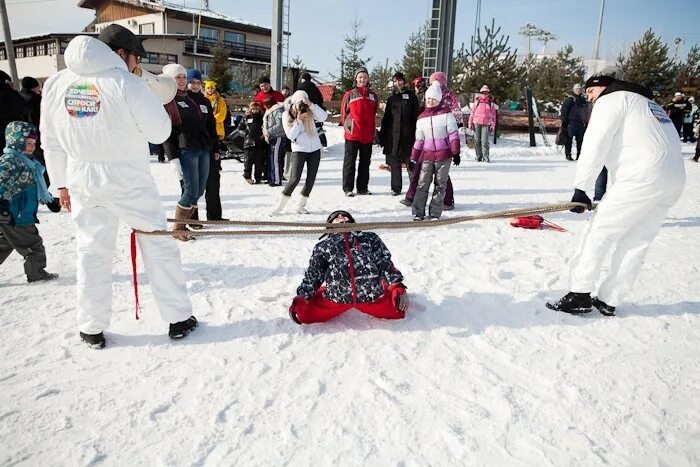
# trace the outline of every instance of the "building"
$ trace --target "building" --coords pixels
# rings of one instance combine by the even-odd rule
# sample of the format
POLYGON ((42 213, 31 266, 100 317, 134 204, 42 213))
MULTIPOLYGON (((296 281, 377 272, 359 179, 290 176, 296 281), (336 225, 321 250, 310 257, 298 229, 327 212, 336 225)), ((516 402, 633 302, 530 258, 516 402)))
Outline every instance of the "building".
MULTIPOLYGON (((212 49, 218 45, 222 45, 227 52, 236 87, 243 91, 258 77, 269 72, 271 52, 271 30, 238 18, 231 17, 211 11, 185 7, 160 0, 79 0, 78 7, 95 10, 95 18, 81 33, 61 34, 50 33, 42 35, 13 39, 19 77, 30 76, 43 79, 66 67, 63 56, 67 43, 78 34, 98 34, 101 29, 110 24, 117 23, 129 29, 143 39, 145 48, 149 54, 142 62, 145 69, 159 73, 163 65, 169 63, 179 63, 188 68, 197 68, 207 75, 212 63, 212 49)), ((0 43, 0 69, 10 72, 4 43, 0 43)))

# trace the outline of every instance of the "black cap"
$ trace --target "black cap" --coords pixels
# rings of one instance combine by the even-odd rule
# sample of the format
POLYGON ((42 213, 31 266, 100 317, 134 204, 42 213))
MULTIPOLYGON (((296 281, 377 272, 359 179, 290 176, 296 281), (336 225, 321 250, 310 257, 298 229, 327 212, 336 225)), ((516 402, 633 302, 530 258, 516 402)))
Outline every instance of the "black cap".
POLYGON ((305 72, 300 75, 300 78, 304 80, 309 81, 311 80, 311 76, 310 73, 306 72, 305 72))
POLYGON ((328 216, 326 223, 332 223, 333 220, 337 217, 342 214, 343 215, 349 220, 349 223, 355 223, 355 221, 352 215, 348 212, 344 210, 337 210, 333 212, 328 216))
POLYGON ((12 78, 5 72, 2 70, 0 70, 0 84, 2 84, 8 82, 12 82, 12 78))
POLYGON ((136 35, 126 28, 117 24, 111 24, 100 31, 98 39, 114 49, 122 48, 135 54, 141 57, 145 57, 147 53, 144 48, 141 40, 136 35))
POLYGON ((397 71, 392 77, 392 79, 399 79, 405 82, 406 82, 405 75, 401 72, 397 71))
POLYGON ((39 83, 35 78, 27 76, 28 77, 24 77, 21 81, 21 87, 24 89, 33 89, 39 86, 39 83))
POLYGON ((586 82, 584 86, 586 89, 590 87, 599 86, 608 86, 616 81, 615 77, 609 76, 598 76, 594 75, 589 78, 586 82))
POLYGON ((258 83, 258 84, 262 84, 265 83, 270 84, 271 82, 269 77, 267 76, 263 76, 259 78, 258 83))

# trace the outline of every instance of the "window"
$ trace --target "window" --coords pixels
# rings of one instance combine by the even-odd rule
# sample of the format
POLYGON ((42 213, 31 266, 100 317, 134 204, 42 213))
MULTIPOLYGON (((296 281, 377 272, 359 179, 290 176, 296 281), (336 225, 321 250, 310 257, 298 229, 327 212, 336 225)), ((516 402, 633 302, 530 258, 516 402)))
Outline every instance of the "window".
POLYGON ((224 31, 224 41, 229 42, 244 44, 245 44, 245 35, 240 33, 228 31, 224 31))
POLYGON ((36 55, 38 56, 42 56, 46 55, 46 51, 47 45, 46 43, 42 43, 37 45, 36 46, 36 55))
POLYGON ((202 60, 200 62, 200 69, 201 73, 205 76, 208 76, 210 67, 211 66, 210 62, 202 60))
POLYGON ((55 42, 49 42, 47 46, 47 55, 56 55, 57 51, 57 43, 55 42))
POLYGON ((25 55, 27 57, 32 57, 34 56, 34 52, 35 50, 33 45, 28 45, 30 46, 26 46, 25 55))
POLYGON ((16 47, 15 52, 17 58, 24 58, 24 56, 25 50, 23 46, 18 46, 20 47, 16 47))
POLYGON ((67 41, 61 41, 60 46, 60 54, 64 54, 69 42, 67 41))
POLYGON ((199 33, 200 31, 199 38, 218 40, 219 36, 219 30, 209 28, 201 27, 199 33))
POLYGON ((159 64, 159 55, 160 54, 151 52, 147 52, 147 56, 142 58, 142 63, 157 64, 159 64))
POLYGON ((7 60, 6 53, 5 49, 0 49, 0 60, 7 60))
POLYGON ((165 54, 167 63, 178 63, 178 59, 177 55, 169 54, 165 54))
POLYGON ((155 23, 146 23, 139 25, 139 34, 154 34, 155 28, 155 23))

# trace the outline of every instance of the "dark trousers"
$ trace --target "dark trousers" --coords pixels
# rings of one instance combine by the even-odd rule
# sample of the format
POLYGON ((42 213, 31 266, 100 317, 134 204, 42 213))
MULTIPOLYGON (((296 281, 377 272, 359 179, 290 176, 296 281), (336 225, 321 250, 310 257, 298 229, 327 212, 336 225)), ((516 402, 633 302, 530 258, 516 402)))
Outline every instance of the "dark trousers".
POLYGON ((7 224, 0 224, 0 263, 1 265, 14 250, 24 257, 24 271, 28 278, 35 277, 39 271, 46 267, 46 256, 43 241, 35 225, 19 226, 11 226, 7 224))
POLYGON ((286 138, 282 136, 277 138, 271 138, 269 142, 267 154, 268 166, 268 183, 271 185, 281 185, 285 161, 286 138))
POLYGON ((696 162, 698 162, 700 157, 700 137, 697 142, 696 147, 695 155, 693 159, 696 162))
MULTIPOLYGON (((415 196, 419 181, 422 165, 421 163, 417 163, 412 172, 410 178, 410 184, 405 196, 405 199, 409 201, 413 201, 415 196)), ((444 204, 447 206, 455 206, 453 186, 450 178, 448 175, 444 200, 444 204)))
POLYGON ((571 121, 568 126, 567 131, 568 136, 566 141, 565 148, 565 156, 571 157, 573 139, 576 138, 576 145, 577 151, 576 160, 578 160, 580 154, 584 136, 585 130, 583 124, 580 122, 575 121, 571 121))
POLYGON ((221 161, 212 159, 210 165, 209 174, 206 185, 205 198, 206 202, 207 220, 220 220, 222 217, 222 209, 220 197, 220 179, 221 161))
POLYGON ((606 192, 607 188, 608 171, 606 167, 604 167, 596 180, 595 185, 594 201, 600 201, 606 192))
MULTIPOLYGON (((391 176, 391 188, 392 192, 400 193, 402 189, 402 169, 401 164, 408 162, 407 158, 403 158, 399 155, 386 155, 386 163, 390 166, 391 176)), ((410 180, 411 175, 411 171, 407 166, 407 172, 410 180)))
POLYGON ((695 142, 695 137, 693 131, 693 123, 683 123, 683 128, 682 126, 683 134, 683 142, 695 142))
POLYGON ((262 145, 256 145, 255 147, 247 148, 245 149, 246 157, 246 161, 244 165, 244 179, 251 179, 251 176, 254 170, 255 183, 260 183, 265 168, 266 152, 266 147, 262 145))
POLYGON ((358 193, 368 192, 369 172, 372 149, 372 143, 363 144, 356 141, 345 140, 345 149, 342 178, 344 192, 352 192, 355 185, 355 180, 356 160, 359 152, 359 163, 357 167, 357 179, 356 184, 358 193))
POLYGON ((300 152, 293 152, 291 155, 290 178, 283 190, 284 196, 290 196, 300 181, 304 166, 306 164, 307 170, 305 183, 301 193, 302 196, 309 196, 314 184, 320 162, 320 149, 310 153, 300 152))

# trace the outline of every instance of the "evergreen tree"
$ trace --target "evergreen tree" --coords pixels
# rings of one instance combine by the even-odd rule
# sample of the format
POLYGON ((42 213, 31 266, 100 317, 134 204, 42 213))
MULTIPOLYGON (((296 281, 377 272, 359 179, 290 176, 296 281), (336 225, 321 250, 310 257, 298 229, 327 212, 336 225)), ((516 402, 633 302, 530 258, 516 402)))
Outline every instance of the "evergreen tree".
POLYGON ((361 21, 355 19, 352 25, 351 35, 346 35, 344 39, 344 45, 338 57, 341 67, 340 75, 335 77, 339 80, 338 86, 341 92, 352 88, 354 81, 354 73, 359 67, 364 66, 372 59, 370 58, 364 59, 360 56, 366 44, 367 37, 360 34, 361 21))
POLYGON ((680 65, 676 89, 687 89, 691 93, 697 93, 700 82, 700 47, 696 44, 691 47, 684 63, 680 65))
POLYGON ((516 59, 517 49, 513 50, 508 46, 509 36, 500 34, 501 28, 495 26, 495 19, 490 26, 485 26, 483 38, 481 31, 477 31, 477 36, 467 51, 464 46, 458 51, 453 67, 455 74, 453 81, 453 87, 458 94, 469 94, 477 92, 482 85, 487 84, 497 101, 502 102, 507 99, 518 99, 522 94, 522 86, 524 78, 524 67, 518 64, 516 59))
POLYGON ((393 70, 388 64, 388 58, 384 65, 380 64, 376 64, 372 69, 370 73, 370 83, 372 88, 378 95, 380 102, 385 102, 388 97, 391 93, 392 85, 392 80, 393 70))
POLYGON ((423 70, 423 64, 425 45, 425 32, 428 24, 425 24, 420 27, 418 31, 410 35, 404 47, 404 54, 399 68, 401 72, 403 72, 409 82, 418 76, 422 76, 423 70))
POLYGON ((585 71, 582 58, 573 55, 573 48, 570 44, 557 52, 556 57, 545 57, 539 60, 533 60, 528 73, 528 81, 535 97, 538 101, 558 103, 563 101, 566 96, 571 94, 574 83, 582 83, 585 71))
POLYGON ((677 74, 677 68, 668 55, 668 46, 662 43, 661 39, 649 29, 644 34, 640 40, 634 43, 626 57, 621 54, 618 58, 618 64, 625 80, 639 84, 657 92, 662 96, 667 96, 673 93, 673 88, 677 74))
POLYGON ((230 51, 226 49, 220 44, 212 48, 212 59, 211 68, 209 69, 208 78, 216 82, 218 91, 222 94, 228 94, 231 88, 231 83, 233 76, 233 74, 230 69, 228 58, 230 54, 230 51))

